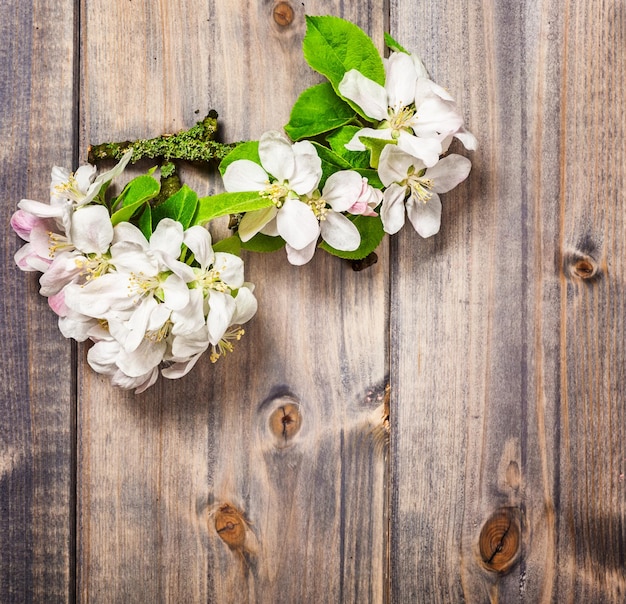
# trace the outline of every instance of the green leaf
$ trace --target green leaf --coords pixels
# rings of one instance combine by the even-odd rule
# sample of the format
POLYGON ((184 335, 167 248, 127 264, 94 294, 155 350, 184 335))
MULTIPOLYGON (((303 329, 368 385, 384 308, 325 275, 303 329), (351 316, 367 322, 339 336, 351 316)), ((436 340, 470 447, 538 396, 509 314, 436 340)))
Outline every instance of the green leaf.
POLYGON ((386 33, 384 35, 385 44, 389 49, 393 51, 405 53, 406 54, 412 54, 408 51, 392 38, 390 34, 386 33))
POLYGON ((347 144, 361 128, 351 125, 347 125, 340 128, 326 137, 326 139, 334 152, 346 160, 349 164, 355 168, 370 168, 369 160, 370 156, 368 152, 364 151, 351 151, 345 148, 345 144, 347 144))
POLYGON ((220 163, 219 168, 220 173, 222 177, 229 164, 237 160, 244 159, 250 160, 260 165, 260 160, 258 152, 258 141, 247 141, 238 145, 231 151, 224 158, 220 163))
POLYGON ((138 209, 144 204, 148 202, 158 194, 160 189, 160 183, 149 174, 142 175, 130 181, 115 201, 114 206, 120 208, 112 214, 111 221, 114 226, 119 223, 125 221, 129 221, 138 209))
POLYGON ((144 174, 130 180, 115 201, 114 206, 119 208, 120 207, 135 205, 139 201, 146 201, 156 196, 160 189, 160 183, 150 174, 144 174))
POLYGON ((270 236, 260 233, 258 233, 246 242, 241 242, 241 247, 246 250, 256 252, 273 252, 283 248, 285 246, 285 242, 280 236, 270 236))
POLYGON ((326 82, 306 89, 297 100, 292 109, 289 123, 285 126, 285 130, 289 137, 295 141, 304 138, 310 138, 337 128, 352 121, 356 116, 355 111, 341 98, 335 92, 331 84, 326 82))
POLYGON ((311 143, 314 145, 321 160, 322 176, 318 188, 321 190, 329 176, 338 171, 345 170, 350 170, 354 168, 342 157, 330 149, 316 142, 311 143))
POLYGON ((358 260, 365 258, 379 245, 384 236, 384 232, 382 222, 379 216, 374 217, 360 216, 356 216, 352 222, 357 228, 361 235, 361 244, 357 250, 351 251, 342 251, 331 247, 326 242, 322 242, 319 247, 334 255, 345 259, 358 260))
POLYGON ((215 218, 230 214, 235 214, 262 209, 272 205, 272 201, 266 197, 262 197, 256 192, 238 192, 234 193, 223 193, 212 196, 204 197, 199 199, 196 213, 191 224, 203 224, 215 218))
POLYGON ((378 168, 380 155, 385 146, 389 144, 396 144, 396 141, 363 136, 358 138, 370 152, 370 165, 374 168, 378 168))
POLYGON ((153 231, 152 224, 153 226, 151 206, 147 204, 139 219, 138 227, 146 238, 148 240, 149 240, 153 231))
POLYGON ((237 234, 231 236, 217 242, 212 245, 214 252, 221 252, 230 253, 239 256, 241 249, 241 241, 237 234))
POLYGON ((191 224, 198 202, 198 198, 196 193, 185 184, 179 190, 162 203, 152 209, 152 222, 156 225, 164 218, 170 218, 181 223, 184 229, 187 229, 191 224))
MULTIPOLYGON (((303 51, 305 59, 312 68, 327 77, 335 90, 339 95, 338 86, 346 72, 352 69, 356 69, 366 77, 384 86, 385 75, 383 63, 378 51, 370 38, 359 28, 351 22, 332 16, 306 16, 307 29, 303 42, 303 51)), ((361 111, 355 104, 350 103, 361 115, 361 111)))

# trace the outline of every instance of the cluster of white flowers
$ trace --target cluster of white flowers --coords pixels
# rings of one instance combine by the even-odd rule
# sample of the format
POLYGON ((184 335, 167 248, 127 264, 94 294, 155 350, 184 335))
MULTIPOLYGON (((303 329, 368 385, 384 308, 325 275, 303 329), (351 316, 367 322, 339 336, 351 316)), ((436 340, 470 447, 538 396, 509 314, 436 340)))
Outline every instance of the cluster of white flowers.
POLYGON ((169 218, 161 220, 148 240, 137 226, 127 222, 112 223, 110 212, 98 196, 101 188, 122 172, 130 157, 130 152, 115 168, 96 177, 95 166, 82 166, 73 174, 61 168, 53 168, 50 203, 22 199, 11 221, 12 227, 27 242, 17 253, 15 259, 21 270, 42 272, 40 293, 48 298, 49 305, 59 317, 59 327, 65 337, 94 342, 88 353, 88 362, 95 371, 109 376, 114 384, 140 392, 153 385, 160 373, 167 378, 180 378, 192 368, 202 353, 211 348, 212 361, 233 349, 232 341, 240 338, 244 331, 239 327, 255 314, 257 307, 252 285, 244 282, 243 262, 238 256, 213 251, 210 233, 203 227, 196 225, 184 230, 180 223, 169 218))
POLYGON ((432 81, 419 57, 403 52, 392 52, 385 61, 385 87, 363 76, 358 70, 348 70, 339 85, 340 94, 358 105, 371 120, 378 122, 378 127, 360 129, 346 147, 357 152, 367 150, 360 137, 368 137, 394 142, 384 146, 380 155, 378 173, 385 188, 382 206, 380 210, 385 232, 393 234, 401 229, 405 221, 405 212, 416 231, 423 237, 432 236, 439 231, 441 219, 441 202, 438 194, 448 192, 468 177, 471 167, 470 160, 458 154, 445 155, 453 138, 458 138, 467 149, 474 150, 477 145, 475 137, 465 129, 462 117, 453 99, 446 90, 432 81))
POLYGON ((379 208, 384 231, 393 235, 403 227, 406 214, 419 236, 430 237, 440 230, 442 208, 439 194, 449 191, 467 178, 471 168, 470 160, 458 154, 446 154, 454 136, 468 149, 476 149, 476 138, 463 126, 463 119, 452 97, 430 79, 420 59, 405 52, 393 52, 385 61, 385 86, 380 85, 354 69, 346 72, 338 87, 341 96, 357 105, 376 127, 360 128, 345 146, 348 151, 368 151, 361 138, 378 139, 382 148, 376 168, 385 190, 374 189, 356 170, 341 170, 330 174, 321 192, 318 188, 322 174, 321 160, 314 145, 306 139, 292 144, 280 132, 268 131, 260 138, 258 152, 261 165, 248 159, 237 160, 228 165, 223 176, 225 189, 230 192, 256 191, 273 202, 270 207, 246 213, 239 224, 239 236, 244 243, 258 233, 284 238, 289 262, 298 265, 308 262, 314 254, 319 237, 338 251, 355 251, 361 243, 360 233, 346 214, 378 215, 374 210, 379 208))
POLYGON ((372 208, 380 204, 382 193, 369 185, 366 179, 354 170, 344 170, 333 173, 327 180, 321 192, 317 189, 322 175, 321 161, 314 146, 308 140, 292 144, 278 131, 265 132, 259 142, 260 166, 251 160, 241 159, 229 164, 223 176, 225 189, 230 192, 247 191, 259 191, 261 196, 271 199, 272 205, 268 208, 246 213, 242 219, 238 230, 241 240, 246 242, 259 232, 271 236, 280 236, 285 240, 288 261, 296 266, 307 263, 313 256, 320 236, 327 243, 336 249, 344 251, 356 250, 360 243, 360 233, 354 225, 343 213, 374 215, 372 208))
POLYGON ((295 104, 285 131, 295 142, 275 130, 230 149, 219 164, 226 192, 202 198, 185 186, 164 200, 152 172, 132 180, 117 199, 106 194, 110 181, 121 174, 132 155, 130 150, 115 168, 98 175, 95 166, 82 166, 74 173, 54 167, 49 203, 22 199, 10 223, 26 242, 14 258, 23 271, 41 271, 40 291, 59 318, 59 326, 64 336, 81 342, 92 340, 87 359, 93 370, 109 376, 114 384, 140 392, 152 385, 160 375, 175 379, 187 374, 206 350, 213 362, 231 350, 257 309, 252 285, 245 282, 240 250, 271 251, 285 247, 289 263, 302 266, 311 260, 318 245, 330 253, 353 261, 371 257, 385 234, 398 233, 408 218, 418 235, 429 238, 440 230, 442 207, 439 195, 457 186, 470 174, 471 160, 448 151, 455 137, 470 151, 478 146, 475 137, 465 129, 463 117, 451 95, 430 79, 422 62, 385 35, 391 55, 383 60, 372 41, 358 27, 334 16, 307 17, 307 33, 303 41, 306 61, 329 80, 305 90, 295 104), (228 214, 240 217, 234 234, 214 246, 205 223, 228 214), (352 50, 344 65, 328 64, 328 47, 341 54, 349 41, 352 50))

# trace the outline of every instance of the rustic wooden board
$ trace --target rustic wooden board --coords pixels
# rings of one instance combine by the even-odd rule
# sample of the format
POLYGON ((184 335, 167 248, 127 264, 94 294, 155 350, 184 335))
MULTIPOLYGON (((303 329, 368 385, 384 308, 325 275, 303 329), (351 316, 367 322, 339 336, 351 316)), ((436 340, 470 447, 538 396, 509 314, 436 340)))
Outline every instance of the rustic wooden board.
MULTIPOLYGON (((387 365, 387 260, 384 248, 378 266, 359 274, 338 259, 320 256, 304 268, 289 267, 283 254, 247 258, 247 278, 256 283, 260 309, 234 354, 211 366, 207 358, 182 380, 158 385, 139 397, 114 389, 79 362, 78 592, 81 600, 115 602, 147 601, 292 602, 382 601, 384 587, 386 528, 385 508, 386 440, 381 417, 387 365), (301 414, 301 429, 288 444, 273 435, 269 425, 293 405, 301 414)), ((281 129, 299 92, 318 79, 303 62, 300 46, 304 30, 304 5, 294 2, 291 24, 280 25, 288 15, 271 3, 185 1, 174 4, 107 0, 85 3, 82 32, 83 117, 81 147, 110 138, 137 138, 190 126, 211 107, 222 114, 225 140, 258 138, 266 128, 281 129)), ((375 34, 382 48, 383 2, 345 9, 342 2, 307 2, 308 13, 344 15, 375 34)), ((217 178, 188 171, 188 181, 203 193, 219 187, 217 178)))
POLYGON ((626 595, 624 547, 626 536, 624 359, 625 355, 624 176, 625 159, 623 102, 625 3, 488 2, 416 3, 393 0, 390 6, 392 35, 423 56, 434 77, 460 100, 481 143, 469 182, 444 198, 443 232, 426 242, 407 230, 392 247, 391 307, 392 467, 391 548, 392 602, 623 602, 626 595))
MULTIPOLYGON (((10 233, 2 247, 3 320, 0 326, 5 347, 0 394, 0 601, 183 602, 623 602, 626 597, 626 472, 624 192, 626 148, 623 110, 625 4, 616 0, 592 3, 462 1, 453 4, 373 0, 348 7, 343 1, 292 3, 292 16, 283 3, 183 0, 177 3, 116 0, 76 3, 2 3, 0 114, 2 217, 6 225, 20 197, 45 198, 51 164, 70 165, 85 161, 87 144, 111 138, 143 137, 190 126, 211 107, 221 113, 224 140, 257 138, 267 128, 281 128, 299 91, 317 80, 300 55, 304 13, 344 15, 369 31, 381 48, 385 26, 404 45, 420 54, 436 79, 458 99, 480 143, 470 181, 445 196, 442 233, 424 242, 408 228, 367 272, 356 273, 336 259, 321 255, 305 268, 290 267, 282 254, 247 257, 247 277, 256 283, 260 309, 234 354, 213 365, 204 360, 183 381, 163 381, 139 397, 115 389, 88 368, 83 345, 76 354, 58 332, 54 316, 38 293, 37 276, 21 274, 12 263, 19 239, 10 233), (388 374, 391 385, 391 443, 389 470, 382 404, 388 374), (288 442, 272 433, 272 426, 301 429, 288 442)), ((197 167, 185 169, 185 179, 203 194, 220 188, 215 175, 197 167)))
POLYGON ((73 563, 72 546, 74 519, 72 469, 73 376, 71 346, 59 335, 54 315, 39 294, 36 274, 21 274, 12 258, 22 242, 7 226, 20 198, 48 199, 52 164, 71 166, 73 157, 74 107, 73 66, 74 30, 72 2, 22 2, 9 0, 0 6, 0 169, 1 222, 5 229, 1 248, 2 318, 0 329, 3 350, 0 380, 0 578, 0 602, 65 601, 73 597, 73 563))

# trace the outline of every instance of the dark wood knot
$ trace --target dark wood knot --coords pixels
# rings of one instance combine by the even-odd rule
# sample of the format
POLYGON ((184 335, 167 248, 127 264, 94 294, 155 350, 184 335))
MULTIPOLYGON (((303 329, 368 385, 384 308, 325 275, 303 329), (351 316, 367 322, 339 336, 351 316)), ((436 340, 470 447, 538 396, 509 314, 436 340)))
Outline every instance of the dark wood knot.
POLYGON ((564 259, 564 270, 569 277, 589 282, 596 280, 600 275, 600 269, 598 263, 591 255, 579 252, 573 252, 567 254, 564 259))
POLYGON ((518 507, 504 507, 495 511, 483 525, 479 538, 479 548, 482 565, 489 570, 503 574, 509 571, 517 561, 521 545, 521 513, 518 507))
POLYGON ((302 423, 302 415, 300 409, 300 405, 295 402, 285 402, 276 408, 271 414, 269 420, 269 427, 271 432, 275 438, 278 446, 284 446, 292 440, 300 430, 302 423))
POLYGON ((230 548, 235 549, 242 548, 245 541, 247 523, 241 513, 229 504, 224 504, 220 506, 215 514, 215 529, 220 537, 230 548))
POLYGON ((290 25, 293 21, 294 17, 294 12, 292 6, 287 2, 280 2, 274 6, 273 13, 273 18, 277 25, 281 27, 286 27, 290 25))

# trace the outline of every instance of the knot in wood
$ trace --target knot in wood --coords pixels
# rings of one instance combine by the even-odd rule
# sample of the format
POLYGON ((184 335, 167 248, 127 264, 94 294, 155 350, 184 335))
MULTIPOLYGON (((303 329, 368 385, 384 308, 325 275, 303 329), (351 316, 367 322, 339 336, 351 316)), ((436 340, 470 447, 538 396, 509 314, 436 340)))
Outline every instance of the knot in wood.
POLYGON ((289 3, 285 2, 280 2, 274 6, 273 13, 273 18, 276 23, 281 27, 286 27, 290 25, 293 21, 294 17, 294 13, 293 9, 289 3))
POLYGON ((302 417, 299 405, 296 403, 287 402, 276 408, 271 414, 269 420, 269 424, 270 430, 279 446, 284 446, 296 436, 300 429, 302 424, 302 417))
POLYGON ((235 508, 228 504, 224 504, 219 508, 215 514, 215 530, 223 541, 231 548, 241 548, 245 542, 246 528, 246 522, 241 514, 235 508))
POLYGON ((503 574, 509 571, 517 560, 519 554, 521 542, 521 515, 519 508, 506 507, 496 510, 484 524, 479 537, 479 550, 483 566, 489 570, 503 574))
POLYGON ((594 280, 600 276, 600 272, 598 264, 594 258, 590 255, 578 252, 568 254, 565 258, 565 271, 571 278, 578 279, 589 282, 594 280))

